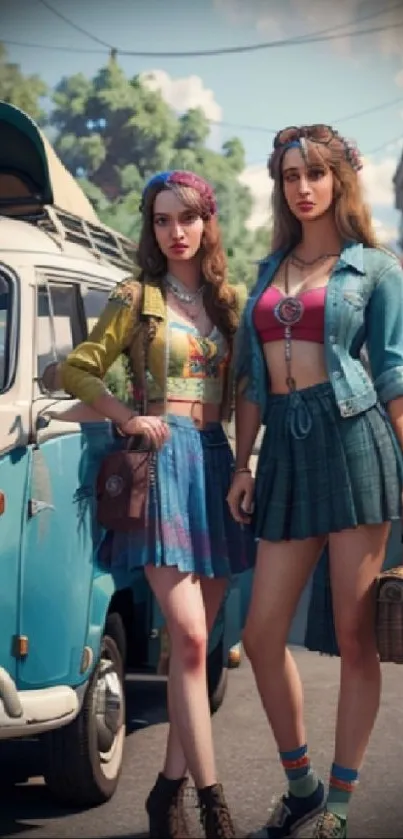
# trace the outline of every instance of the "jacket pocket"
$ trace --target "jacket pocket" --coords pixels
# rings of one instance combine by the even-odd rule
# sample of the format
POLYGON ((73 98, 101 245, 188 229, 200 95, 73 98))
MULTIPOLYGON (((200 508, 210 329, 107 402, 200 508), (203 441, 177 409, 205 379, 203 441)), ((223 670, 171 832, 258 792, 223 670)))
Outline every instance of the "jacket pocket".
POLYGON ((353 307, 357 311, 364 309, 365 304, 364 296, 357 291, 347 288, 343 290, 343 300, 353 307))

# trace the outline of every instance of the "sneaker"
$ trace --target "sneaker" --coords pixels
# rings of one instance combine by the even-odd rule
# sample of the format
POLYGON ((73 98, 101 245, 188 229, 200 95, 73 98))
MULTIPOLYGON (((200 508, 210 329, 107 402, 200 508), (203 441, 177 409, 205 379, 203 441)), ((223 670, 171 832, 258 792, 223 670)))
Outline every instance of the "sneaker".
POLYGON ((331 812, 325 810, 320 817, 316 825, 314 835, 315 839, 347 839, 347 822, 346 820, 331 812))
POLYGON ((323 811, 325 804, 325 791, 323 783, 319 781, 317 789, 309 796, 305 797, 298 797, 290 793, 285 794, 279 799, 271 812, 268 822, 262 830, 253 835, 253 839, 287 839, 292 836, 306 823, 323 811))

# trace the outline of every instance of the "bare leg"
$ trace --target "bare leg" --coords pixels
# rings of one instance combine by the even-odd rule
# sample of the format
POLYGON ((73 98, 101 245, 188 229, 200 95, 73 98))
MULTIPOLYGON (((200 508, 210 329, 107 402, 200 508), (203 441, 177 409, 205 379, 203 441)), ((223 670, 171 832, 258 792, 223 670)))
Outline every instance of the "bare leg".
MULTIPOLYGON (((207 631, 205 606, 200 581, 190 574, 182 574, 175 568, 156 568, 149 566, 145 569, 147 577, 165 618, 171 642, 169 701, 174 710, 174 716, 186 763, 197 787, 201 789, 216 783, 216 772, 213 748, 211 721, 207 690, 206 665, 207 631)), ((183 775, 183 764, 173 767, 183 775)))
POLYGON ((325 540, 316 537, 304 540, 274 543, 260 541, 252 595, 243 641, 246 654, 250 658, 260 696, 280 752, 287 752, 296 749, 306 742, 303 715, 303 698, 301 682, 294 660, 286 646, 290 625, 296 609, 300 595, 323 548, 325 540))
POLYGON ((381 525, 365 526, 331 535, 329 541, 332 591, 336 631, 341 657, 341 678, 337 721, 335 751, 335 762, 345 767, 359 770, 379 708, 381 685, 381 670, 376 646, 374 581, 383 563, 390 525, 386 523, 381 525))
MULTIPOLYGON (((170 722, 164 768, 164 775, 168 778, 174 779, 184 777, 187 770, 187 765, 185 755, 181 744, 180 735, 180 730, 176 720, 175 709, 175 705, 171 698, 171 679, 169 676, 168 681, 168 701, 170 722)), ((207 632, 208 635, 213 627, 216 618, 228 584, 228 580, 201 578, 200 583, 204 600, 207 632)))

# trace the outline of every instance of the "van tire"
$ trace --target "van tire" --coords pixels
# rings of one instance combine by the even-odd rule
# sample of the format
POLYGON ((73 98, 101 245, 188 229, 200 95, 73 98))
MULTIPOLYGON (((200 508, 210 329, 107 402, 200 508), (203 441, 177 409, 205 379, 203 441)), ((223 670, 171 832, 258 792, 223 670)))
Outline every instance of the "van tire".
POLYGON ((120 616, 114 612, 107 619, 99 659, 90 678, 80 713, 71 723, 46 735, 46 763, 45 780, 50 792, 58 801, 75 806, 94 807, 106 802, 112 797, 117 787, 122 767, 125 736, 124 660, 126 644, 125 632, 120 616), (102 673, 104 669, 109 680, 109 690, 113 687, 111 713, 112 729, 108 727, 106 713, 96 717, 97 690, 105 689, 107 682, 102 673), (113 670, 109 674, 107 661, 112 663, 113 670), (114 740, 108 751, 111 736, 114 740))
POLYGON ((209 695, 210 711, 212 715, 218 711, 224 700, 227 688, 228 678, 228 668, 224 665, 223 642, 222 638, 215 648, 208 653, 207 664, 208 694, 209 695))

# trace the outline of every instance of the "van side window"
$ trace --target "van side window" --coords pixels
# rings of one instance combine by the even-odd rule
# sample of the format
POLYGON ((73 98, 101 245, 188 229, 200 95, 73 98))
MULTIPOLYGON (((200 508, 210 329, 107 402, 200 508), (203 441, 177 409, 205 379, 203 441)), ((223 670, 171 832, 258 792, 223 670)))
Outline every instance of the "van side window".
POLYGON ((45 367, 52 362, 61 360, 66 357, 76 344, 80 343, 84 338, 79 320, 77 304, 77 289, 75 285, 51 283, 38 287, 37 306, 36 350, 37 354, 37 373, 38 377, 42 376, 45 367))
POLYGON ((109 289, 96 288, 82 285, 81 290, 82 298, 88 333, 90 333, 107 303, 110 292, 109 289))
POLYGON ((11 321, 11 291, 9 282, 4 276, 0 274, 0 393, 4 390, 7 384, 8 372, 9 336, 11 321))
MULTIPOLYGON (((97 321, 108 301, 111 289, 104 289, 87 286, 81 285, 82 298, 88 333, 89 334, 97 321)), ((110 392, 123 402, 127 403, 130 395, 130 391, 128 387, 128 362, 126 356, 120 355, 107 372, 104 380, 106 385, 110 392)))

